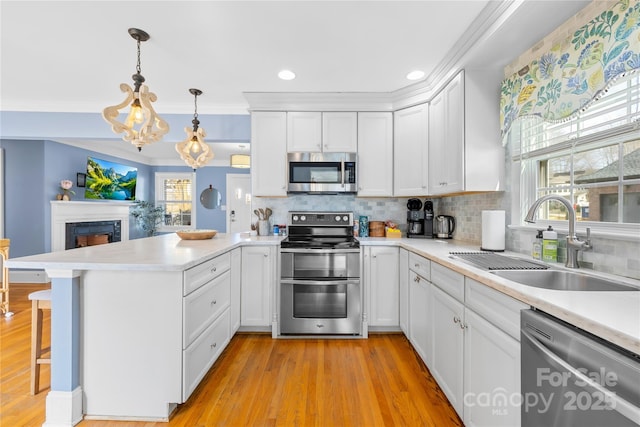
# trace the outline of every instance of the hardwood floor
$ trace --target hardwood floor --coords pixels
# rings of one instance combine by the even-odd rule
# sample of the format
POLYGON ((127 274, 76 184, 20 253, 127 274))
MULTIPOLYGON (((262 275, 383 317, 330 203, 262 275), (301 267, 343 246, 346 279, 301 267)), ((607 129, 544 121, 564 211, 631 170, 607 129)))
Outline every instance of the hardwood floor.
MULTIPOLYGON (((237 334, 188 401, 176 410, 168 423, 84 420, 78 426, 83 427, 132 427, 265 426, 462 426, 461 422, 422 362, 402 334, 372 334, 367 340, 273 339, 267 334, 237 334)), ((30 305, 26 294, 36 289, 27 285, 12 285, 12 318, 1 319, 0 396, 0 426, 40 426, 44 421, 45 398, 48 391, 50 374, 47 366, 42 368, 41 391, 37 396, 29 396, 30 305)), ((45 325, 50 324, 47 316, 45 325)))

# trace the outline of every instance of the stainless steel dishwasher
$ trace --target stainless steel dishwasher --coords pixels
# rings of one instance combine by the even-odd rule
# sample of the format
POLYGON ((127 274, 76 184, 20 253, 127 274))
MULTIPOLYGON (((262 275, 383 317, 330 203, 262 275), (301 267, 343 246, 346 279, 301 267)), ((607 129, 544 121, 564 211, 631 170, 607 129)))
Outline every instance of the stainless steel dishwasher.
POLYGON ((524 310, 521 315, 521 368, 522 402, 521 410, 523 427, 542 426, 591 426, 606 427, 640 425, 640 356, 615 346, 584 331, 540 311, 524 310))

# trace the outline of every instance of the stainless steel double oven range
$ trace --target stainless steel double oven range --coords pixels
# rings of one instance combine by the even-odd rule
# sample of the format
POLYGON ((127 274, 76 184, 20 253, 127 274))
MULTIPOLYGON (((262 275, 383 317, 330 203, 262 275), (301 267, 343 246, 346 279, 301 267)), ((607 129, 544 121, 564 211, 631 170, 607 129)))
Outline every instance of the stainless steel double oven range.
POLYGON ((353 235, 353 212, 311 212, 299 211, 288 213, 288 224, 289 236, 281 242, 280 334, 362 335, 362 296, 360 278, 360 245, 353 235))

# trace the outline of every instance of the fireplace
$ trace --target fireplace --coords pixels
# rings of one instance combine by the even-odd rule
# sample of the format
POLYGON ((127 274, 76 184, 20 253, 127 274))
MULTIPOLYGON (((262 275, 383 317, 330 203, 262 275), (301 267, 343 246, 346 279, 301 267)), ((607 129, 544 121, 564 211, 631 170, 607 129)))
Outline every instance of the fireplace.
POLYGON ((117 220, 112 220, 108 221, 95 221, 73 222, 65 224, 66 228, 65 249, 71 249, 102 244, 106 244, 121 241, 121 221, 117 220))
POLYGON ((107 202, 93 201, 51 201, 51 251, 65 250, 69 248, 67 234, 69 228, 75 229, 76 234, 80 234, 80 238, 75 240, 72 247, 78 247, 100 243, 109 243, 119 241, 125 241, 129 239, 129 208, 132 202, 121 202, 111 201, 107 202), (76 228, 75 224, 82 224, 76 228), (110 227, 107 223, 113 223, 110 227))

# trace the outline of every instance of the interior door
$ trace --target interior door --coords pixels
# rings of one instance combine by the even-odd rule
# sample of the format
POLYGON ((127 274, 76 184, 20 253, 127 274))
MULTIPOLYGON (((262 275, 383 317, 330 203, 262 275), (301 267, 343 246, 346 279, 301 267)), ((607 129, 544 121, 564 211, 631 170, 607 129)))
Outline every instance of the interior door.
POLYGON ((226 192, 227 196, 226 217, 226 227, 227 233, 234 233, 250 231, 251 227, 251 176, 248 174, 226 174, 226 192))

